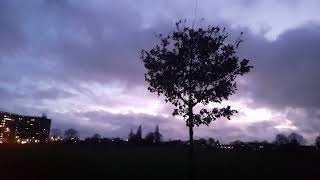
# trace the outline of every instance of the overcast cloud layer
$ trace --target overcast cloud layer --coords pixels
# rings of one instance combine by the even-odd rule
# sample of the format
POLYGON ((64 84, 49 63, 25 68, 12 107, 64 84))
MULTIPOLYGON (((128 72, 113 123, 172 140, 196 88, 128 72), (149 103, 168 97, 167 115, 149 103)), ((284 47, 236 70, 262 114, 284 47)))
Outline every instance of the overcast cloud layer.
MULTIPOLYGON (((166 33, 172 29, 175 21, 184 18, 191 24, 194 17, 195 1, 190 0, 136 1, 131 0, 115 1, 94 0, 90 1, 34 0, 30 1, 0 0, 0 109, 23 114, 38 115, 45 111, 53 121, 52 126, 64 129, 71 127, 77 128, 83 136, 99 133, 109 137, 119 136, 125 138, 131 129, 135 130, 139 124, 143 125, 144 133, 153 130, 158 123, 165 139, 186 138, 187 134, 184 121, 171 116, 172 106, 164 103, 163 99, 147 92, 144 80, 144 66, 139 58, 141 49, 149 49, 158 42, 153 33, 157 32, 166 33)), ((198 20, 204 17, 205 21, 196 21, 196 26, 204 26, 208 24, 225 26, 233 37, 244 31, 244 41, 238 55, 252 60, 254 68, 248 75, 239 80, 239 92, 227 104, 233 105, 240 112, 229 121, 224 119, 217 120, 208 127, 197 128, 195 136, 200 137, 213 137, 225 142, 237 139, 246 140, 272 140, 277 132, 288 133, 294 131, 302 134, 311 142, 320 131, 320 105, 318 92, 320 92, 320 50, 320 24, 319 1, 290 0, 267 0, 263 1, 243 0, 220 1, 198 0, 197 16, 198 20)))

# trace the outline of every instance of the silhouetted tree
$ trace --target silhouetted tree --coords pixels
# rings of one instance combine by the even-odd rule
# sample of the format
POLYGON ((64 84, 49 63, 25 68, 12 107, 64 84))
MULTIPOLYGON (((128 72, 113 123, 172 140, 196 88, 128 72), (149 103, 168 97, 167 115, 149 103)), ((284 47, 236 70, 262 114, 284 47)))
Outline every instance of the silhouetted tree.
POLYGON ((154 143, 159 144, 160 143, 162 139, 162 135, 159 130, 159 126, 157 125, 155 129, 154 136, 154 143))
POLYGON ((149 132, 145 137, 145 142, 148 144, 159 144, 161 141, 162 136, 160 132, 159 133, 159 129, 158 125, 157 125, 154 132, 149 132))
POLYGON ((135 135, 135 140, 137 141, 141 141, 142 139, 142 129, 141 124, 138 128, 138 129, 135 135))
POLYGON ((148 144, 155 144, 155 136, 154 132, 150 132, 146 134, 148 135, 145 136, 145 142, 148 144))
POLYGON ((62 135, 62 131, 59 129, 54 128, 54 129, 51 130, 51 135, 54 141, 57 141, 59 137, 60 138, 62 135))
POLYGON ((201 138, 197 140, 197 144, 200 146, 206 146, 207 144, 207 143, 206 139, 202 138, 201 138))
POLYGON ((249 148, 248 147, 244 142, 240 140, 235 140, 237 141, 234 141, 230 143, 236 151, 248 151, 249 148))
POLYGON ((293 145, 302 145, 306 142, 305 141, 302 135, 295 133, 291 133, 288 137, 289 143, 293 145))
POLYGON ((282 134, 277 134, 275 138, 274 144, 275 143, 277 145, 284 145, 289 143, 289 140, 286 135, 282 134))
POLYGON ((95 134, 91 137, 94 139, 100 140, 101 139, 101 135, 99 134, 95 134))
POLYGON ((142 129, 141 125, 140 125, 137 130, 136 134, 135 135, 132 131, 132 128, 128 136, 128 141, 135 144, 141 144, 143 140, 142 137, 142 129))
POLYGON ((113 144, 119 144, 117 145, 121 144, 125 144, 125 141, 118 137, 116 138, 114 138, 111 140, 113 144))
POLYGON ((148 90, 153 93, 165 96, 165 101, 171 103, 176 107, 173 112, 173 115, 178 115, 184 117, 189 128, 190 154, 189 152, 190 164, 190 178, 193 179, 194 170, 194 155, 193 132, 193 127, 203 124, 208 125, 217 118, 224 117, 230 118, 236 111, 229 106, 222 108, 214 108, 210 110, 204 108, 197 112, 194 111, 194 107, 198 104, 207 105, 211 102, 216 103, 220 103, 231 95, 234 94, 237 88, 235 80, 238 75, 243 75, 249 72, 252 67, 247 59, 240 60, 236 53, 238 46, 242 41, 240 38, 233 44, 225 43, 228 36, 224 28, 210 26, 206 29, 189 27, 180 21, 176 23, 176 29, 171 33, 167 35, 158 34, 161 43, 149 51, 142 50, 141 57, 147 70, 145 75, 145 79, 149 84, 148 90))
POLYGON ((108 138, 103 138, 101 139, 102 143, 107 144, 111 144, 112 143, 112 139, 108 138))
POLYGON ((135 134, 133 132, 131 128, 129 135, 128 136, 128 140, 129 142, 133 142, 135 138, 135 134))
POLYGON ((94 134, 92 137, 92 141, 95 143, 97 143, 101 142, 101 135, 97 134, 94 134))
POLYGON ((208 145, 212 147, 215 147, 219 145, 219 143, 218 145, 219 141, 217 141, 214 139, 210 137, 211 138, 208 138, 207 142, 208 140, 208 145))
POLYGON ((65 138, 65 140, 69 141, 72 140, 77 140, 78 138, 78 131, 72 128, 71 128, 67 130, 66 130, 64 134, 65 138))
POLYGON ((238 146, 245 145, 243 144, 245 143, 240 140, 236 140, 230 143, 230 144, 234 146, 240 145, 238 146))
POLYGON ((317 136, 315 140, 315 144, 318 149, 320 148, 320 135, 318 136, 317 136))

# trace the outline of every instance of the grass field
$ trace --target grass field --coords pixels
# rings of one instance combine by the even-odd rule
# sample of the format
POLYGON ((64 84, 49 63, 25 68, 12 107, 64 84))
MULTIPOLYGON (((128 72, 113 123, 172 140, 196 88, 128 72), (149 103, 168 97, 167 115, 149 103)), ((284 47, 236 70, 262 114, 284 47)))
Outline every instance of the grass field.
MULTIPOLYGON (((0 145, 0 179, 37 179, 41 180, 52 179, 58 180, 71 179, 187 179, 187 149, 183 148, 165 147, 110 146, 104 145, 64 144, 39 144, 37 145, 0 145)), ((240 152, 215 152, 207 150, 202 150, 197 152, 197 179, 301 179, 320 179, 320 153, 300 153, 262 152, 258 153, 240 152)))

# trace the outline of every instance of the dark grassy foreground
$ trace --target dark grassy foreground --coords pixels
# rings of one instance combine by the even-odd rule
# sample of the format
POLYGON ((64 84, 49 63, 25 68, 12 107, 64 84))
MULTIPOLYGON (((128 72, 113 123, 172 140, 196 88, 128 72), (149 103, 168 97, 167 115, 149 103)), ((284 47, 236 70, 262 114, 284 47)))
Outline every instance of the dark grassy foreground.
MULTIPOLYGON (((1 179, 39 179, 43 180, 50 179, 62 180, 67 179, 187 179, 187 149, 183 148, 165 147, 108 146, 106 145, 89 145, 71 144, 67 145, 59 144, 55 145, 51 144, 37 145, 0 145, 0 169, 1 179)), ((207 150, 202 150, 197 153, 198 170, 197 171, 197 179, 294 179, 320 179, 320 153, 299 153, 263 152, 259 153, 231 152, 215 152, 207 150)))

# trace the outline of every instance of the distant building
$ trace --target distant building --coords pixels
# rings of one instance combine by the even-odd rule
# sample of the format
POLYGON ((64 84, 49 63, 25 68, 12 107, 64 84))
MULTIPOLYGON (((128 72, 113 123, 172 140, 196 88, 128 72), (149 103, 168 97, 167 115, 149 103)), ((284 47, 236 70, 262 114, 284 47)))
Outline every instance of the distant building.
POLYGON ((51 124, 51 120, 47 118, 44 113, 41 117, 33 116, 27 116, 15 114, 7 112, 0 112, 0 143, 19 143, 23 144, 28 143, 34 143, 47 142, 49 139, 50 128, 51 124))

